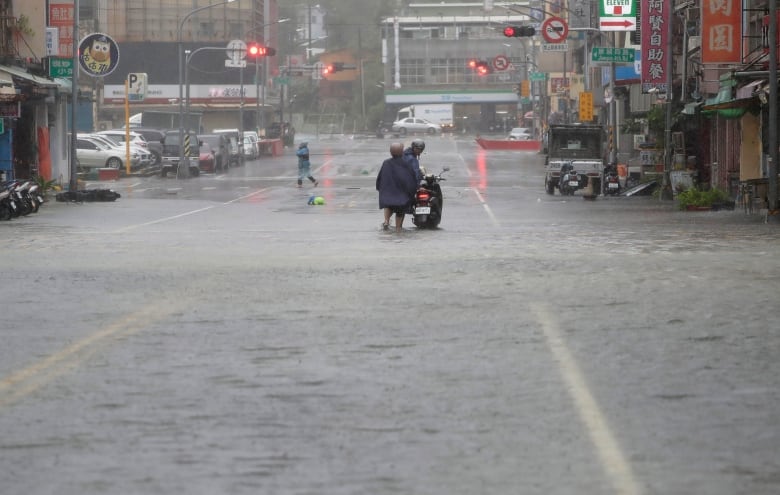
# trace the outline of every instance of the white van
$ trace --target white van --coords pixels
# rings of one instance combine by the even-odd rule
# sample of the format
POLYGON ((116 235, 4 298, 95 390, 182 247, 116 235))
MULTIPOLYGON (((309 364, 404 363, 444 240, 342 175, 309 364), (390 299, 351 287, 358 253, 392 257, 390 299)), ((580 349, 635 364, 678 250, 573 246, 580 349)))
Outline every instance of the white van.
POLYGON ((244 140, 245 156, 250 157, 253 159, 258 158, 260 154, 259 141, 259 137, 256 131, 244 131, 244 140))
MULTIPOLYGON (((245 159, 255 159, 259 157, 259 139, 256 131, 243 131, 243 153, 245 159)), ((238 136, 238 129, 232 128, 230 129, 214 129, 211 133, 218 134, 228 134, 238 136)))

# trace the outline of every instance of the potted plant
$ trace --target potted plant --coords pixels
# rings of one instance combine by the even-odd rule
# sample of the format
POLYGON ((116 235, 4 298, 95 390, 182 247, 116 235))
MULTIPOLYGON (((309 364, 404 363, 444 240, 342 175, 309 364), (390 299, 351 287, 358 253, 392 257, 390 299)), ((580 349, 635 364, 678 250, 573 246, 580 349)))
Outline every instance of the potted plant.
POLYGON ((715 188, 704 191, 694 187, 686 190, 682 191, 677 195, 678 205, 681 210, 695 211, 712 210, 717 210, 723 208, 728 208, 733 209, 734 203, 730 198, 726 192, 715 188))
POLYGON ((36 176, 33 180, 39 187, 40 192, 43 197, 47 198, 49 191, 54 190, 58 188, 56 180, 47 180, 41 176, 36 176))

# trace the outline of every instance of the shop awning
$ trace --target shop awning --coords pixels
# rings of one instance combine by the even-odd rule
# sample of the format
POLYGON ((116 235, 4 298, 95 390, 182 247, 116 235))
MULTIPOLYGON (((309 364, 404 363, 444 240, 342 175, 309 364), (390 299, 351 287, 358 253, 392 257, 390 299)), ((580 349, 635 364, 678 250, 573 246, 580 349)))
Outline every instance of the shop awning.
POLYGON ((718 93, 715 97, 707 99, 705 103, 701 108, 703 114, 710 115, 716 112, 718 116, 726 118, 741 118, 750 108, 761 106, 758 98, 753 96, 747 97, 735 97, 735 93, 736 81, 730 77, 721 76, 720 89, 718 93))
POLYGON ((0 65, 0 79, 11 79, 14 77, 24 80, 37 86, 49 88, 54 88, 58 86, 54 80, 29 73, 24 68, 12 66, 0 65))
POLYGON ((723 101, 717 101, 711 102, 709 98, 707 102, 702 108, 703 111, 728 110, 739 109, 746 109, 758 103, 758 99, 755 97, 750 97, 748 98, 739 98, 723 101))

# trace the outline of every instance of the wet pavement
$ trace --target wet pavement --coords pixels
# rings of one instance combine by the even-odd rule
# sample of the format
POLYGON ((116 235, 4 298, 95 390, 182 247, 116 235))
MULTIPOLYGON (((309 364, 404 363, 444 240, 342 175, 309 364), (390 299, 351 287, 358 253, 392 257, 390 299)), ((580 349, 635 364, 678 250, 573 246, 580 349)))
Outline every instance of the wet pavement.
POLYGON ((441 229, 418 232, 408 219, 404 233, 382 232, 373 181, 391 140, 309 139, 318 188, 295 189, 294 157, 265 158, 224 174, 193 179, 127 178, 111 185, 123 195, 116 203, 46 204, 37 215, 0 224, 5 313, 0 354, 0 485, 4 494, 266 493, 281 494, 517 494, 773 494, 780 491, 780 394, 778 387, 780 340, 774 323, 780 292, 779 227, 742 211, 684 212, 650 198, 601 198, 595 201, 544 195, 541 155, 481 151, 469 138, 430 138, 422 163, 434 171, 449 165, 441 229), (313 193, 325 197, 324 207, 306 204, 313 193))

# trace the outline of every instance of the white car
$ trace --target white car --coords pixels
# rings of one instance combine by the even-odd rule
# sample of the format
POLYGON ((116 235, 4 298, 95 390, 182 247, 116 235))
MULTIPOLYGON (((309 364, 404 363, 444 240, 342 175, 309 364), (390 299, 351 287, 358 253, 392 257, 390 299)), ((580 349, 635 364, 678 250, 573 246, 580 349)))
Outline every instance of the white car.
POLYGON ((392 131, 404 135, 410 132, 423 132, 429 134, 441 133, 442 130, 440 125, 431 122, 420 118, 409 117, 409 118, 402 119, 394 122, 392 126, 392 131))
POLYGON ((532 140, 531 130, 527 128, 521 128, 513 128, 510 132, 507 139, 510 140, 532 140))
MULTIPOLYGON (((144 167, 150 165, 154 159, 153 155, 145 148, 139 147, 131 142, 130 147, 131 157, 138 154, 138 161, 131 160, 131 167, 136 167, 137 166, 144 167)), ((87 138, 99 141, 111 148, 117 150, 124 158, 126 153, 125 144, 118 144, 106 136, 96 133, 80 133, 76 136, 79 138, 87 138)))
MULTIPOLYGON (((76 148, 77 167, 82 170, 96 168, 107 168, 122 169, 124 162, 124 155, 118 148, 112 148, 100 141, 96 139, 88 137, 77 137, 77 150, 76 148)), ((136 166, 140 158, 137 152, 131 152, 131 165, 136 166)))
MULTIPOLYGON (((126 136, 125 130, 121 129, 100 131, 95 134, 102 135, 120 145, 124 145, 126 136)), ((131 131, 129 132, 131 145, 135 145, 142 148, 148 149, 148 144, 145 138, 141 134, 131 131)))

